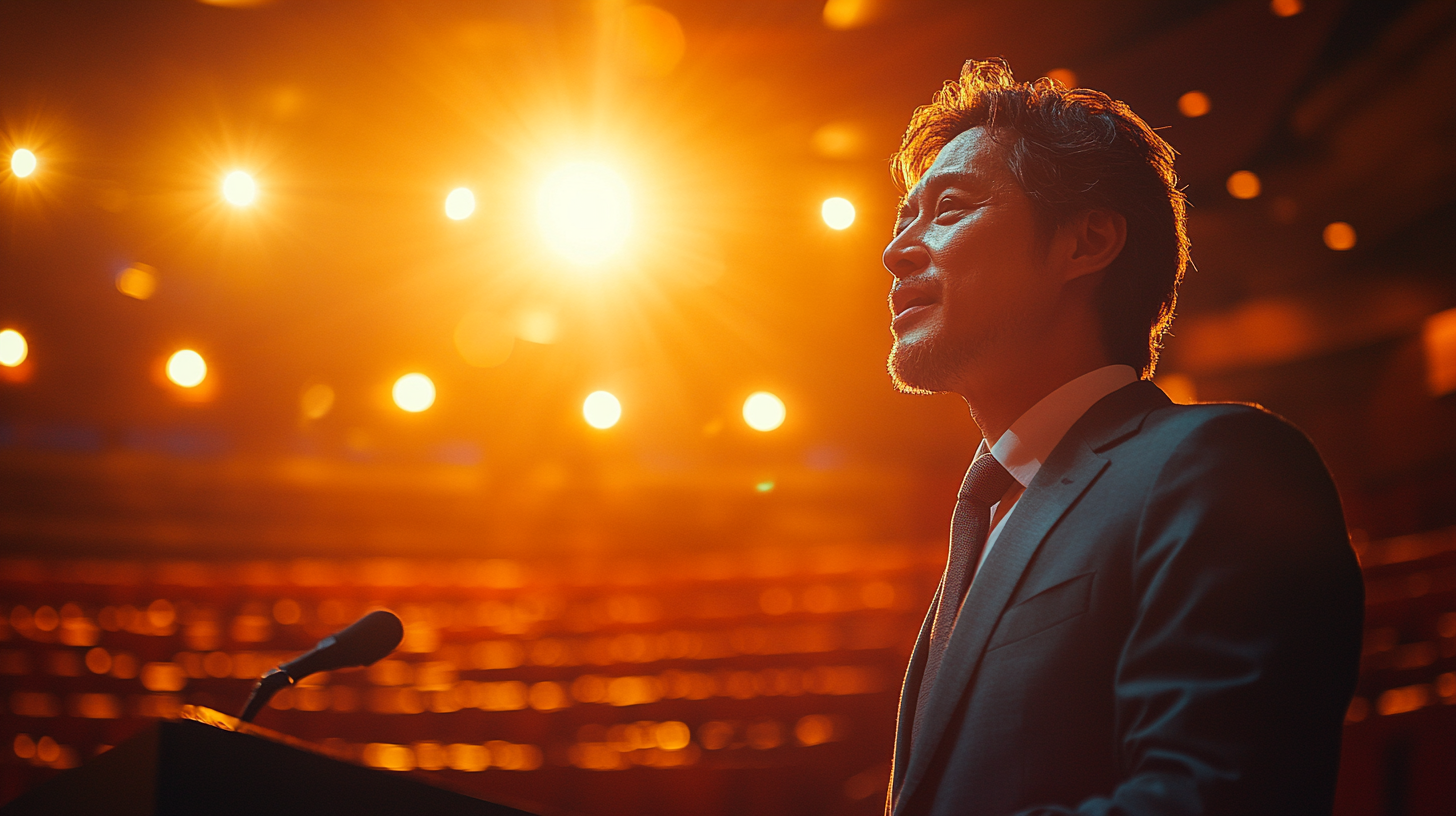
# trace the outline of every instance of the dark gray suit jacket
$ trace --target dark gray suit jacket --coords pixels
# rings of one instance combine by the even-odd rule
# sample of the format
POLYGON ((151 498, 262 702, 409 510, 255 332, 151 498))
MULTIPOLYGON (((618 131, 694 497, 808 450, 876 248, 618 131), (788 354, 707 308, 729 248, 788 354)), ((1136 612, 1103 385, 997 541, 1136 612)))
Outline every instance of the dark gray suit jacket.
POLYGON ((1331 809, 1343 717, 1358 671, 1364 590, 1332 480, 1310 441, 1285 421, 1256 407, 1232 404, 1174 406, 1156 386, 1140 380, 1100 400, 1065 435, 1022 496, 969 590, 914 745, 909 735, 931 625, 927 616, 904 681, 888 809, 894 813, 972 816, 1275 814, 1328 813, 1331 809))

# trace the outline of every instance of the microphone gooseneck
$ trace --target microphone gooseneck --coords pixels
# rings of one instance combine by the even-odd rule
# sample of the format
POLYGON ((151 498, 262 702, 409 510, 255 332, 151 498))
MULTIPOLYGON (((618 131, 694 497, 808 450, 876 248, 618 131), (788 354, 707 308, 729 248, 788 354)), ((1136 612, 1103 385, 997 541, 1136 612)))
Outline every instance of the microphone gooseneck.
POLYGON ((239 718, 242 722, 250 722, 278 691, 318 672, 370 665, 394 651, 403 638, 403 624, 395 614, 386 610, 377 610, 366 615, 348 627, 321 640, 314 649, 269 671, 256 684, 239 718))

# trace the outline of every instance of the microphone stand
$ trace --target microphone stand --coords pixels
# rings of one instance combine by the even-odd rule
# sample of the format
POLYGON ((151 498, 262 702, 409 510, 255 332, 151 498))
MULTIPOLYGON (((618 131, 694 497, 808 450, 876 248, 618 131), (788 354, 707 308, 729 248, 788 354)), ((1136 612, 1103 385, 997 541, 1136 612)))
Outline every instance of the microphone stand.
POLYGON ((272 669, 261 677, 253 689, 247 702, 239 718, 242 722, 252 722, 255 717, 277 692, 294 684, 295 680, 289 673, 280 667, 272 669))

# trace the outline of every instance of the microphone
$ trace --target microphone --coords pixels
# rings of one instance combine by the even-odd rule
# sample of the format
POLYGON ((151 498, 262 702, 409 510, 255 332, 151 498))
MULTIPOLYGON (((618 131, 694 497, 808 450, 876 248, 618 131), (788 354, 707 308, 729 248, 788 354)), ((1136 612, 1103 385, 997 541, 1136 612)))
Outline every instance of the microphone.
POLYGON ((377 610, 366 615, 346 628, 321 640, 314 649, 271 670, 260 679, 254 688, 239 719, 249 723, 278 691, 318 672, 370 665, 394 651, 403 638, 403 625, 395 614, 386 610, 377 610))

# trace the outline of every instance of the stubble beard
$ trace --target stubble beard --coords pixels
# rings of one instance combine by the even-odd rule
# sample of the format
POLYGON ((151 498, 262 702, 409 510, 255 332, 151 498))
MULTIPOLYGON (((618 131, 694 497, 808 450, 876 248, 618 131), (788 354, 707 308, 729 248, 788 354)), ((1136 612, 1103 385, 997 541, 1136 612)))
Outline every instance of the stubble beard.
POLYGON ((938 335, 933 335, 908 343, 897 336, 887 359, 887 366, 894 388, 901 393, 914 394, 932 394, 954 390, 956 382, 974 355, 968 344, 956 343, 938 335))

